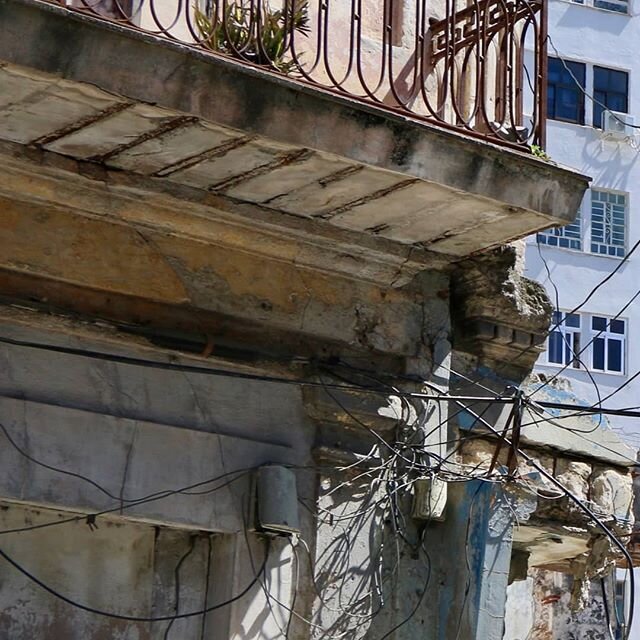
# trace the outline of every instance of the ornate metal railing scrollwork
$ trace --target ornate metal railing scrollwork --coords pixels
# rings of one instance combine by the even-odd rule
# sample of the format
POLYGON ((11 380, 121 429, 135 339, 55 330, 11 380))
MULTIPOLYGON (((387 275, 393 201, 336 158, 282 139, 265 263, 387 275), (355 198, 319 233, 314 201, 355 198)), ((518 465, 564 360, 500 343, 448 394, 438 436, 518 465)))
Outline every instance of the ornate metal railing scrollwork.
POLYGON ((526 149, 533 145, 544 146, 546 99, 546 0, 70 0, 46 0, 124 26, 180 42, 218 56, 228 56, 372 105, 503 145, 526 149))

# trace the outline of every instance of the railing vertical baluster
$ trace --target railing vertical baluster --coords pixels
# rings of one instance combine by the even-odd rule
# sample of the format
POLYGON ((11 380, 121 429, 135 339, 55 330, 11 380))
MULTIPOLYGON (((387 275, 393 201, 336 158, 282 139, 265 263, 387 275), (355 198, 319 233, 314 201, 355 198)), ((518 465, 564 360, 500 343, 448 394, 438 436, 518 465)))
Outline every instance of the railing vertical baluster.
POLYGON ((413 39, 402 38, 402 0, 208 0, 203 8, 197 0, 47 0, 71 11, 82 12, 117 24, 206 50, 212 55, 230 56, 290 77, 296 81, 318 86, 354 99, 501 144, 525 148, 532 142, 544 146, 545 136, 547 52, 547 0, 444 0, 445 14, 436 18, 430 12, 429 0, 416 0, 413 39), (380 3, 382 10, 381 33, 369 20, 366 35, 364 21, 365 3, 380 3), (525 97, 533 103, 532 131, 523 136, 525 97), (533 69, 529 71, 525 51, 530 31, 533 39, 533 69), (399 59, 403 69, 396 70, 399 59), (341 18, 348 11, 348 20, 341 18))
POLYGON ((537 138, 536 142, 541 148, 546 148, 546 125, 547 103, 547 80, 548 58, 547 51, 548 29, 548 23, 547 0, 540 0, 540 5, 537 49, 538 47, 538 63, 536 71, 536 82, 538 102, 538 111, 536 136, 537 138))

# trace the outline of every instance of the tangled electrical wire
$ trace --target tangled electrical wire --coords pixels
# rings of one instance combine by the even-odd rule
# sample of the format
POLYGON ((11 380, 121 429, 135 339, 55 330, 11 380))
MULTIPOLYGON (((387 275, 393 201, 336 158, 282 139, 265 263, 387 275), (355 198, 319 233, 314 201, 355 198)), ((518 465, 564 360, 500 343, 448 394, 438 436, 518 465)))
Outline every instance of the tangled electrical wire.
MULTIPOLYGON (((395 545, 407 545, 415 552, 416 545, 411 539, 411 525, 407 525, 405 516, 406 510, 398 508, 398 498, 401 492, 411 488, 416 479, 424 477, 444 479, 447 483, 477 480, 515 486, 526 490, 543 500, 555 500, 561 497, 569 498, 605 536, 624 558, 630 568, 634 564, 624 544, 593 510, 593 508, 567 489, 534 458, 519 447, 516 434, 529 423, 522 423, 521 413, 517 430, 515 425, 517 401, 502 433, 483 417, 490 404, 477 413, 470 407, 455 399, 452 404, 458 405, 458 411, 433 425, 432 420, 427 429, 426 406, 415 408, 416 398, 397 396, 398 388, 389 385, 389 394, 399 398, 402 407, 396 427, 396 438, 392 445, 347 410, 330 389, 325 390, 348 416, 370 432, 378 446, 379 464, 361 474, 370 481, 372 495, 380 496, 368 508, 340 514, 340 520, 352 524, 355 518, 371 516, 371 510, 376 508, 390 515, 386 519, 390 524, 390 538, 395 545), (490 465, 463 465, 456 457, 464 443, 477 435, 483 437, 490 436, 497 440, 496 451, 490 465), (515 466, 510 466, 506 475, 504 469, 498 471, 495 464, 502 445, 536 471, 554 489, 555 494, 547 488, 543 491, 521 475, 515 466), (450 441, 440 439, 437 444, 450 446, 446 453, 439 453, 429 440, 429 436, 442 429, 451 418, 463 412, 473 417, 473 422, 468 428, 466 437, 455 438, 450 441), (478 426, 479 434, 472 433, 478 426)), ((634 571, 628 571, 631 604, 628 618, 623 627, 627 638, 633 621, 634 571)), ((398 561, 385 573, 381 564, 375 584, 381 584, 398 570, 398 561)), ((521 394, 520 412, 526 405, 531 412, 540 409, 521 394)), ((416 606, 400 624, 407 624, 415 614, 426 591, 426 585, 416 606)), ((337 518, 336 514, 325 509, 325 517, 335 526, 337 518)), ((423 537, 419 543, 430 565, 423 537)), ((380 610, 371 607, 371 620, 380 610)), ((330 493, 338 492, 345 483, 332 489, 330 493)), ((352 614, 348 607, 343 607, 342 614, 352 614)), ((381 550, 386 542, 383 538, 379 544, 381 550)), ((429 529, 423 526, 421 537, 429 529)), ((377 377, 376 384, 384 384, 377 377)), ((343 581, 348 584, 348 574, 343 581)), ((373 593, 368 599, 373 602, 373 593)))
MULTIPOLYGON (((316 503, 302 502, 325 532, 325 544, 300 537, 297 544, 291 539, 292 595, 288 603, 273 595, 266 570, 271 542, 266 537, 263 563, 254 566, 253 576, 242 590, 230 598, 195 611, 178 612, 178 589, 174 614, 151 616, 134 616, 87 606, 57 591, 6 553, 0 546, 0 556, 35 584, 68 604, 88 612, 117 619, 142 622, 168 621, 167 634, 174 620, 202 615, 232 603, 259 586, 275 619, 277 607, 289 613, 286 624, 277 623, 286 638, 294 624, 300 623, 334 640, 347 637, 355 627, 373 622, 387 607, 406 557, 421 561, 424 584, 405 604, 405 614, 380 640, 416 618, 430 585, 432 560, 428 540, 430 525, 407 516, 417 481, 424 479, 454 483, 471 481, 516 486, 545 500, 564 496, 573 501, 633 565, 623 544, 592 510, 518 446, 515 426, 524 427, 519 413, 527 399, 520 395, 494 394, 475 399, 485 407, 477 411, 463 396, 452 396, 435 385, 423 382, 423 392, 406 392, 397 385, 398 377, 391 379, 339 363, 321 367, 315 386, 319 386, 349 420, 367 433, 370 449, 343 466, 290 466, 320 474, 325 480, 316 503), (339 395, 346 390, 380 394, 397 400, 394 426, 382 434, 352 412, 339 395), (534 468, 557 490, 555 495, 540 491, 530 480, 519 475, 516 464, 506 470, 496 463, 502 446, 534 468), (491 463, 464 464, 461 460, 462 449, 470 439, 492 437, 496 451, 491 463), (312 617, 297 605, 300 575, 310 579, 319 605, 319 617, 312 617), (501 432, 484 416, 495 403, 512 406, 506 427, 501 432), (473 418, 464 435, 442 437, 451 421, 460 414, 473 418), (360 541, 363 535, 371 542, 363 559, 360 541), (457 410, 442 411, 443 402, 457 410), (306 561, 301 558, 299 548, 303 548, 306 561)), ((85 520, 90 527, 97 518, 175 495, 200 495, 217 491, 249 475, 254 469, 238 469, 186 486, 132 498, 114 494, 87 476, 53 465, 30 454, 17 441, 5 424, 0 423, 0 429, 11 446, 32 464, 83 481, 119 504, 102 511, 1 531, 1 536, 85 520)), ((226 372, 191 366, 189 372, 221 376, 226 372)), ((308 382, 264 377, 268 383, 304 384, 308 382)), ((126 360, 125 365, 140 366, 142 362, 126 360)), ((176 369, 181 365, 172 362, 167 368, 176 369)), ((629 572, 633 598, 633 571, 629 572)), ((175 571, 177 582, 182 559, 175 571)), ((632 610, 626 628, 631 628, 632 610)))

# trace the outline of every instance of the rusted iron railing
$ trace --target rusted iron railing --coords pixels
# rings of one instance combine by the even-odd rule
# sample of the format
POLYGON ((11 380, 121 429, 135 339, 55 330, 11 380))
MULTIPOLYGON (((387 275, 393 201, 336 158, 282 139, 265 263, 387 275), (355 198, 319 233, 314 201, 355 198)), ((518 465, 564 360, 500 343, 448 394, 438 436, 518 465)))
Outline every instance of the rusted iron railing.
POLYGON ((521 148, 544 144, 546 101, 546 0, 69 0, 48 0, 62 6, 205 50, 212 55, 231 57, 380 108, 498 143, 521 148))

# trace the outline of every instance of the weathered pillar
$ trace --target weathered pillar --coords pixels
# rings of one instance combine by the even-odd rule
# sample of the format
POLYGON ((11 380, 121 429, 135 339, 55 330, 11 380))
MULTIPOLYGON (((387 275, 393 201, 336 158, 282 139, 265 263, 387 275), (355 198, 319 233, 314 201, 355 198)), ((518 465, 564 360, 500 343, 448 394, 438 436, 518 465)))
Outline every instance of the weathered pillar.
POLYGON ((433 566, 431 579, 424 598, 431 602, 436 619, 433 628, 425 633, 424 638, 430 640, 502 640, 505 608, 513 539, 513 529, 516 513, 525 518, 527 514, 526 504, 506 491, 502 485, 478 480, 450 484, 448 506, 444 522, 428 525, 422 542, 429 554, 433 566))

